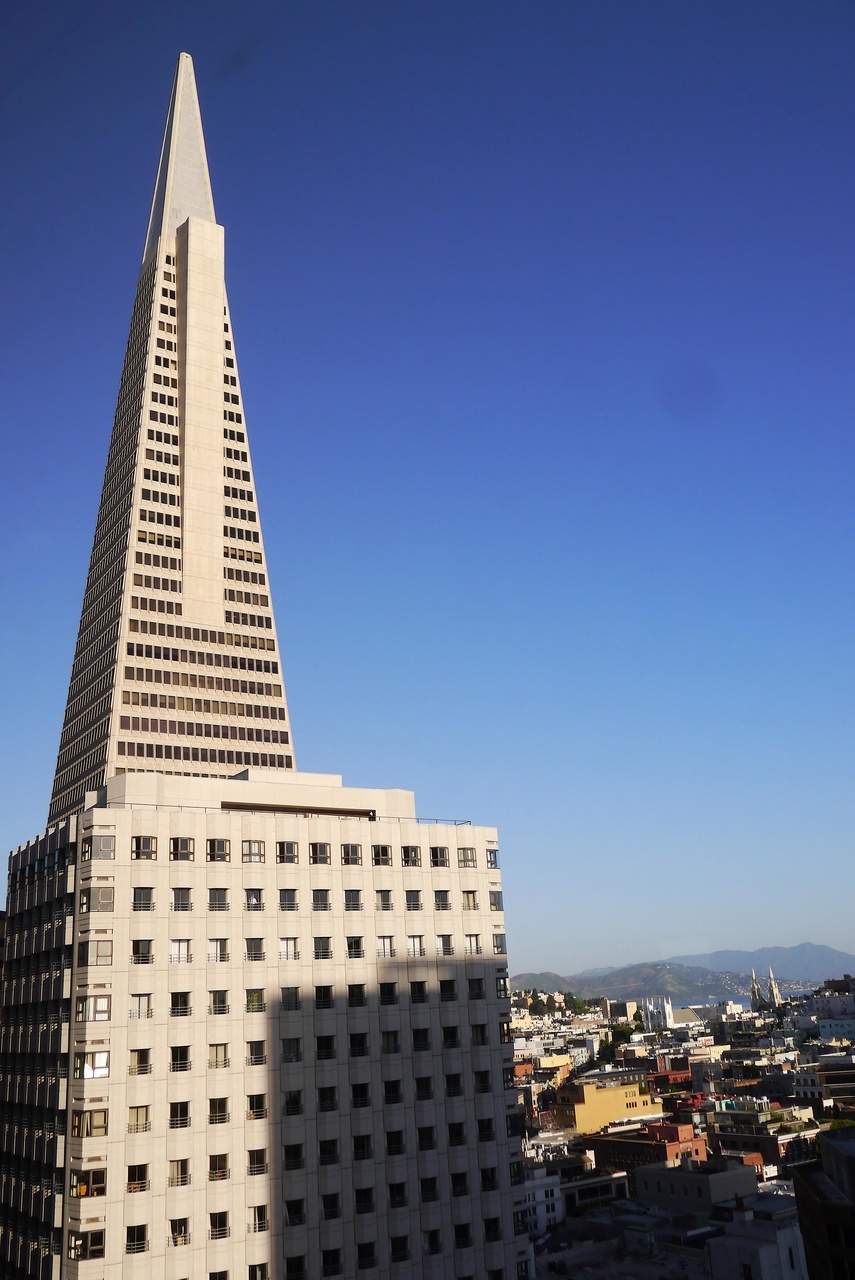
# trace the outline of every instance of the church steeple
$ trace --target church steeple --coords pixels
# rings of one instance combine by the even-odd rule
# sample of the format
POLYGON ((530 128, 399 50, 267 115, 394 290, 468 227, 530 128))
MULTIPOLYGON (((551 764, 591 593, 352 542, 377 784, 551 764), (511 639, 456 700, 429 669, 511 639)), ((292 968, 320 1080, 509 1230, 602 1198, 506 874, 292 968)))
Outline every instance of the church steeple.
POLYGON ((137 770, 224 778, 248 767, 270 770, 293 769, 294 758, 224 276, 223 230, 216 223, 191 58, 181 53, 177 65, 109 449, 48 819, 52 823, 80 808, 85 794, 116 773, 137 770))

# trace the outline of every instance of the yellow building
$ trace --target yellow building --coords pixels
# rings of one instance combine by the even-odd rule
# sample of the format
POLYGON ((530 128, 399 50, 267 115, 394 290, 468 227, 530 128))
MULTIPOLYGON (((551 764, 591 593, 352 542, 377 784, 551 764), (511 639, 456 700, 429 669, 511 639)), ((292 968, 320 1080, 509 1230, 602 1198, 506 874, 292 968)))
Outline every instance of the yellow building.
POLYGON ((659 1097, 648 1092, 639 1080, 601 1078, 584 1078, 568 1082, 557 1090, 553 1113, 558 1124, 584 1134, 596 1132, 608 1124, 623 1120, 647 1120, 661 1114, 661 1101, 659 1097))

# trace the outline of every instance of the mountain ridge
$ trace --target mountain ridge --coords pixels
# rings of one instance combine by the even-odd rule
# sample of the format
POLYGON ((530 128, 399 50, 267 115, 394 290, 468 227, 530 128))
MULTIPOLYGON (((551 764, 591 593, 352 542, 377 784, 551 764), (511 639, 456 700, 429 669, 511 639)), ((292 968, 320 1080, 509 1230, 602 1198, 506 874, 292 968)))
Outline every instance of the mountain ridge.
POLYGON ((790 947, 764 947, 754 951, 720 950, 701 955, 675 956, 662 961, 651 961, 613 968, 589 969, 563 976, 552 971, 524 972, 511 978, 512 988, 519 990, 572 991, 578 998, 586 999, 604 996, 614 1000, 664 996, 683 1003, 706 1002, 750 994, 750 974, 753 967, 762 981, 771 965, 784 995, 817 987, 829 978, 855 972, 855 955, 819 944, 803 943, 790 947))

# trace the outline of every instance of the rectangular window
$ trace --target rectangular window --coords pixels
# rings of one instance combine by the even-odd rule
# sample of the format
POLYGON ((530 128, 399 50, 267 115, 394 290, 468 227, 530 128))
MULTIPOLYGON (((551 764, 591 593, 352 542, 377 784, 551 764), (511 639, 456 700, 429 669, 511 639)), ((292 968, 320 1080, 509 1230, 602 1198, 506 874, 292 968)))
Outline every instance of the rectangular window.
POLYGON ((499 912, 503 911, 503 895, 501 891, 490 891, 489 896, 490 910, 493 911, 499 912))
POLYGON ((362 859, 361 845, 357 844, 342 844, 341 849, 341 855, 342 865, 347 865, 352 866, 361 865, 362 859))
POLYGON ((407 955, 412 958, 417 957, 422 957, 426 954, 423 935, 407 935, 407 955))
POLYGON ((169 1105, 169 1119, 168 1123, 171 1130, 177 1129, 190 1128, 190 1109, 189 1102, 185 1101, 171 1102, 169 1105))
POLYGON ((473 890, 465 890, 462 895, 463 901, 463 911, 477 911, 478 907, 477 892, 473 890))
POLYGON ((252 1066, 256 1066, 265 1065, 267 1061, 266 1042, 262 1040, 246 1041, 246 1048, 245 1065, 252 1066))
POLYGON ((265 860, 265 846, 263 841, 259 840, 244 840, 242 843, 242 863, 263 863, 265 860))
POLYGON ((312 907, 313 911, 327 911, 331 910, 330 895, 330 891, 326 889, 312 889, 312 907))
POLYGON ((400 1032, 398 1030, 381 1032, 381 1052, 384 1054, 399 1054, 401 1050, 400 1032))
POLYGON ((108 1110, 93 1110, 91 1111, 72 1111, 72 1122, 71 1131, 72 1137, 84 1138, 91 1137, 106 1137, 108 1132, 108 1110))
POLYGON ((192 838, 184 837, 171 837, 170 841, 169 856, 172 861, 190 861, 194 860, 194 851, 195 843, 192 838))
POLYGON ((310 865, 328 865, 331 861, 329 843, 314 842, 309 844, 309 859, 310 865))
POLYGON ((170 951, 169 958, 170 964, 177 964, 181 963, 186 964, 192 963, 191 939, 172 939, 170 942, 170 951))
POLYGON ((284 937, 279 940, 280 945, 279 952, 279 956, 280 960, 298 960, 300 955, 298 942, 298 938, 294 937, 284 937))
POLYGON ((114 887, 91 886, 80 890, 79 909, 81 914, 86 914, 90 912, 112 912, 114 908, 114 887))
POLYGON ((280 911, 296 911, 298 908, 297 893, 297 889, 279 889, 279 907, 280 911))
POLYGON ((132 839, 132 859, 137 860, 156 860, 157 854, 157 838, 153 836, 134 836, 132 839))
POLYGON ((434 890, 434 909, 437 911, 448 911, 451 909, 450 894, 448 890, 434 890))
POLYGON ((228 1098, 211 1098, 209 1101, 209 1124, 223 1124, 228 1122, 230 1118, 229 1111, 229 1103, 228 1098))
POLYGON ((173 888, 172 893, 171 910, 174 912, 188 912, 192 910, 191 890, 188 888, 173 888))
POLYGON ((153 940, 149 939, 137 939, 132 941, 132 951, 131 962, 135 965, 149 964, 153 963, 154 956, 153 951, 153 940))
POLYGON ((208 953, 207 958, 209 963, 221 963, 228 962, 229 958, 228 942, 228 938, 212 938, 208 940, 208 953))
POLYGON ((299 860, 298 842, 288 841, 279 841, 276 846, 277 852, 277 863, 297 864, 299 860))
POLYGON ((192 1065, 190 1055, 190 1046, 171 1046, 170 1051, 170 1071, 175 1072, 184 1072, 190 1070, 192 1065))
POLYGON ((142 1049, 130 1050, 129 1075, 133 1076, 151 1074, 151 1050, 147 1049, 142 1049))
POLYGON ((92 859, 115 859, 115 835, 94 835, 82 839, 80 859, 82 863, 92 859))
POLYGON ((230 1064, 230 1059, 228 1053, 228 1043, 215 1043, 209 1044, 208 1065, 209 1069, 222 1069, 227 1068, 230 1064))
POLYGON ((228 894, 228 890, 224 888, 209 888, 208 893, 208 910, 212 912, 221 912, 229 910, 228 894))
POLYGON ((421 891, 416 889, 409 889, 405 891, 405 904, 407 912, 422 911, 422 904, 421 891))
POLYGON ((264 1012, 266 1008, 263 989, 246 989, 245 994, 245 1011, 251 1013, 264 1012))
POLYGON ((153 895, 153 888, 149 887, 142 888, 138 887, 132 889, 132 910, 136 912, 141 911, 152 911, 154 908, 153 895))
POLYGON ((458 848, 458 866, 462 868, 474 868, 476 865, 476 852, 474 848, 467 847, 465 848, 458 848))
POLYGON ((110 1076, 110 1051, 96 1051, 75 1053, 73 1072, 74 1079, 80 1080, 106 1078, 110 1076))
POLYGON ((302 1059, 302 1043, 300 1037, 291 1037, 282 1039, 282 1063, 299 1063, 302 1059))
POLYGON ((405 1154, 405 1137, 403 1129, 402 1130, 387 1131, 385 1135, 386 1143, 386 1155, 391 1156, 405 1154))
POLYGON ((370 1086, 366 1083, 351 1084, 351 1107, 357 1109, 367 1107, 371 1105, 370 1090, 370 1086))
POLYGON ((446 956, 454 954, 454 949, 452 943, 452 935, 437 935, 436 943, 437 945, 437 954, 446 956))
POLYGON ((265 953, 263 945, 263 938, 247 938, 245 941, 245 960, 248 962, 256 962, 265 960, 265 953))
POLYGON ((506 935, 502 933, 497 933, 493 935, 493 953, 499 955, 505 955, 507 952, 506 935))
POLYGON ((91 996, 77 997, 75 1001, 75 1022, 81 1023, 86 1022, 106 1022, 111 1020, 111 998, 108 994, 103 996, 91 996))
POLYGON ((393 910, 392 892, 384 889, 382 890, 376 890, 376 910, 381 911, 389 911, 393 910))
POLYGON ((337 1088, 333 1086, 318 1087, 317 1094, 318 1101, 317 1106, 319 1112, 330 1113, 338 1110, 338 1097, 337 1088))
POLYGON ((362 899, 361 890, 357 889, 344 889, 344 907, 345 911, 362 911, 362 899))
POLYGON ((391 866, 392 862, 391 851, 391 846, 385 845, 372 845, 372 864, 375 866, 391 866))
POLYGON ((78 967, 107 966, 112 965, 113 945, 112 940, 92 940, 79 943, 78 948, 78 967))
POLYGON ((436 1149, 436 1135, 434 1126, 422 1126, 417 1129, 418 1146, 420 1151, 432 1150, 436 1149))
POLYGON ((85 1232, 81 1232, 70 1230, 68 1237, 68 1259, 75 1261, 82 1261, 105 1258, 105 1234, 104 1230, 85 1232))
POLYGON ((465 942, 464 951, 466 955, 480 955, 482 952, 480 934, 465 934, 465 942))
POLYGON ((346 938, 347 952, 347 958, 351 959, 364 958, 364 940, 362 936, 349 936, 346 938))
POLYGON ((316 937, 313 939, 314 947, 314 959, 332 959, 332 950, 330 937, 316 937))
POLYGON ((447 847, 430 847, 430 859, 431 867, 440 868, 449 866, 449 851, 447 847))
POLYGON ((261 888, 247 888, 245 891, 245 911, 264 911, 263 891, 261 888))
POLYGON ((319 1141, 319 1165, 330 1165, 339 1163, 339 1148, 337 1139, 327 1139, 319 1141))
POLYGON ((394 958, 396 953, 394 943, 394 937, 391 935, 379 935, 377 941, 377 956, 383 958, 394 958))
POLYGON ((488 849, 486 852, 486 864, 488 869, 499 869, 499 851, 496 849, 488 849))
POLYGON ((207 862, 226 862, 230 861, 230 839, 211 838, 207 840, 206 851, 207 862))
POLYGON ((208 1235, 210 1240, 219 1240, 228 1238, 230 1234, 229 1218, 228 1211, 218 1211, 209 1213, 209 1231, 208 1235))
POLYGON ((106 1168, 79 1170, 72 1168, 70 1172, 70 1186, 69 1193, 71 1197, 76 1198, 104 1197, 106 1193, 106 1168))
POLYGON ((409 846, 402 846, 402 866, 407 867, 419 867, 421 864, 421 855, 419 846, 409 846))

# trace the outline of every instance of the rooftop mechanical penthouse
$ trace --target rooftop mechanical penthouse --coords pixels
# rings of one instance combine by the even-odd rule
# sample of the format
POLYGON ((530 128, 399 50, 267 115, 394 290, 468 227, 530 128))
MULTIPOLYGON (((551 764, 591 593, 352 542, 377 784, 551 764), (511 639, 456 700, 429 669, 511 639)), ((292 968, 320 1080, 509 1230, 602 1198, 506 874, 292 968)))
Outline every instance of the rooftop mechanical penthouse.
POLYGON ((83 1280, 312 1280, 326 1276, 522 1280, 530 1274, 525 1217, 513 1207, 522 1198, 521 1125, 513 1085, 503 905, 496 829, 417 818, 412 792, 344 786, 339 776, 297 772, 224 278, 222 229, 215 219, 192 62, 182 53, 176 71, 105 474, 46 832, 11 854, 0 1038, 0 1270, 5 1280, 79 1277, 83 1280))

